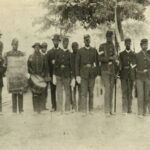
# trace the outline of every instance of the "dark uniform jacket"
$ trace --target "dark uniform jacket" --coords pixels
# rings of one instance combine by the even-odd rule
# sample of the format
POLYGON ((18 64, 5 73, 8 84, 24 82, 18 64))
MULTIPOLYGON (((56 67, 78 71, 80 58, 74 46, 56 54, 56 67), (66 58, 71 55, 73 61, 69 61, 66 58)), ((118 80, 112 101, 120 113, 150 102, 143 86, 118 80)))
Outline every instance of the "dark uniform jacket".
POLYGON ((125 49, 124 51, 120 53, 119 59, 120 63, 120 78, 123 79, 127 79, 134 80, 135 78, 135 53, 132 51, 130 50, 128 53, 125 49))
POLYGON ((136 66, 137 64, 136 69, 136 78, 142 80, 144 80, 148 78, 149 80, 150 78, 150 51, 144 52, 141 50, 140 52, 136 54, 136 66))
MULTIPOLYGON (((6 70, 4 66, 4 60, 2 56, 0 56, 0 87, 4 86, 3 85, 3 77, 6 70)), ((3 44, 0 40, 0 50, 2 53, 3 48, 3 44)))
POLYGON ((47 56, 49 69, 50 77, 54 76, 53 75, 54 70, 54 66, 53 61, 55 61, 55 57, 57 52, 63 49, 59 48, 55 49, 57 48, 52 48, 52 49, 48 51, 47 56))
POLYGON ((65 51, 61 49, 56 52, 58 53, 55 53, 55 62, 54 69, 54 73, 56 76, 68 78, 68 77, 71 78, 72 76, 72 70, 71 66, 72 68, 71 57, 71 52, 68 50, 65 51))
POLYGON ((34 52, 33 54, 29 56, 28 63, 28 71, 30 74, 34 74, 38 75, 42 77, 47 77, 48 75, 48 64, 46 60, 44 55, 43 55, 39 52, 34 52))
POLYGON ((115 74, 115 64, 116 66, 115 62, 111 61, 110 58, 110 57, 115 56, 116 56, 115 48, 113 43, 103 43, 105 44, 101 44, 99 48, 99 54, 100 52, 99 59, 100 63, 101 61, 101 72, 107 72, 109 74, 115 74))
POLYGON ((4 66, 4 58, 3 60, 2 56, 0 56, 0 87, 4 86, 3 85, 3 77, 6 70, 6 68, 4 66))
POLYGON ((76 59, 76 76, 80 76, 80 77, 85 79, 94 78, 98 75, 100 74, 99 71, 98 55, 97 51, 96 49, 91 47, 88 49, 84 47, 80 49, 77 54, 76 59))
POLYGON ((71 56, 71 63, 72 73, 72 77, 76 78, 76 67, 75 69, 76 59, 77 53, 72 53, 71 56))

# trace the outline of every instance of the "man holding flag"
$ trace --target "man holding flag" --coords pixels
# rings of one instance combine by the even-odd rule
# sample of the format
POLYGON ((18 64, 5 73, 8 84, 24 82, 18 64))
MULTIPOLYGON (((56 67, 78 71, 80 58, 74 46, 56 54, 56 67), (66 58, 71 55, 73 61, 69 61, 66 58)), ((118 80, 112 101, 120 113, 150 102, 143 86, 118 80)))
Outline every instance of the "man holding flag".
POLYGON ((116 63, 117 57, 114 44, 113 43, 113 32, 111 31, 107 31, 106 36, 106 43, 101 44, 99 50, 99 60, 101 63, 101 72, 102 78, 104 85, 105 92, 104 101, 104 110, 107 116, 114 114, 112 112, 112 108, 113 92, 115 80, 116 72, 116 63))

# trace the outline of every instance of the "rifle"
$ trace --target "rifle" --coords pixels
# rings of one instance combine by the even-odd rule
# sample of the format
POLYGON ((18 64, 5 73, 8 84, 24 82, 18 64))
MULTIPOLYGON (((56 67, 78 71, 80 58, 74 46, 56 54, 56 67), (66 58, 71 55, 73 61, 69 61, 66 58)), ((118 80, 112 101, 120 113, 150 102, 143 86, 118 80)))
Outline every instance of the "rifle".
MULTIPOLYGON (((116 113, 117 97, 117 83, 118 73, 118 69, 116 64, 115 73, 115 79, 114 84, 115 88, 114 95, 114 112, 116 113)), ((118 41, 117 43, 116 33, 115 36, 115 51, 117 52, 117 56, 118 56, 119 46, 118 41)))

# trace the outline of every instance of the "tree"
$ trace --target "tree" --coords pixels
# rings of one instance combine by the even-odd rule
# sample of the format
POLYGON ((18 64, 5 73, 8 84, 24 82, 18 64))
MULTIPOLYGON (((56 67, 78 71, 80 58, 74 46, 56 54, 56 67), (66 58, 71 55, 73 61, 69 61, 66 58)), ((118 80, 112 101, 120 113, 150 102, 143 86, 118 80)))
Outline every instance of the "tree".
MULTIPOLYGON (((39 19, 38 23, 42 23, 42 30, 47 30, 52 26, 58 27, 65 32, 68 32, 73 29, 78 22, 86 29, 90 29, 88 28, 94 29, 98 26, 102 24, 111 24, 114 22, 115 14, 114 8, 116 5, 116 0, 48 0, 43 2, 43 6, 46 10, 47 8, 47 13, 39 19)), ((117 5, 120 10, 120 18, 123 20, 130 18, 137 20, 144 21, 145 19, 144 12, 146 8, 150 3, 149 0, 118 0, 117 5)))

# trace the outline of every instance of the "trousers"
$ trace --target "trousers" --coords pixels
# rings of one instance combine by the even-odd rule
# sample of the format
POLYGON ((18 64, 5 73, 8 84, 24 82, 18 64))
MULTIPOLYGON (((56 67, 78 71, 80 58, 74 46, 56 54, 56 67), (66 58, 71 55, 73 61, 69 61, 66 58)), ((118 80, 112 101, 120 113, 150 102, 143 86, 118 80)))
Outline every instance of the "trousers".
POLYGON ((81 106, 81 87, 77 82, 75 86, 72 90, 72 108, 77 111, 77 110, 80 111, 80 106, 81 108, 80 104, 81 106), (78 99, 77 96, 77 91, 78 93, 78 99), (78 105, 77 102, 77 98, 78 100, 78 105))
POLYGON ((43 94, 43 98, 42 103, 43 101, 42 108, 43 110, 46 109, 46 106, 48 94, 48 83, 45 89, 43 94))
POLYGON ((56 103, 56 85, 55 85, 51 82, 50 81, 51 93, 51 98, 52 108, 56 111, 57 108, 56 103))
POLYGON ((83 112, 87 112, 89 109, 89 111, 93 111, 93 100, 94 94, 93 94, 95 82, 95 78, 91 78, 87 79, 82 78, 81 81, 81 100, 80 104, 79 111, 83 112), (89 101, 88 101, 87 97, 88 98, 89 95, 89 101))
POLYGON ((41 94, 37 93, 39 94, 33 92, 32 94, 33 108, 34 112, 36 112, 40 113, 43 109, 43 101, 45 94, 46 93, 39 93, 41 94))
POLYGON ((17 113, 17 104, 18 106, 20 114, 22 111, 23 113, 23 94, 17 93, 12 93, 12 111, 15 113, 17 113))
POLYGON ((71 92, 70 83, 71 79, 69 78, 61 77, 57 76, 56 78, 57 82, 56 86, 57 90, 56 91, 57 95, 56 93, 57 97, 57 110, 58 112, 62 112, 63 110, 63 103, 64 99, 63 98, 63 89, 65 93, 65 111, 70 111, 71 105, 71 92))
POLYGON ((127 79, 128 80, 122 79, 121 80, 122 97, 122 112, 125 113, 131 113, 132 111, 132 98, 133 84, 133 80, 127 79))
POLYGON ((148 79, 143 80, 137 79, 136 84, 137 84, 137 88, 138 104, 138 115, 145 115, 147 111, 148 108, 150 112, 150 80, 148 79))
POLYGON ((0 87, 0 112, 2 112, 2 88, 4 87, 0 87))
POLYGON ((113 92, 115 80, 114 75, 109 74, 104 72, 102 72, 102 78, 104 86, 105 93, 104 96, 104 109, 105 113, 112 113, 113 101, 113 92))

